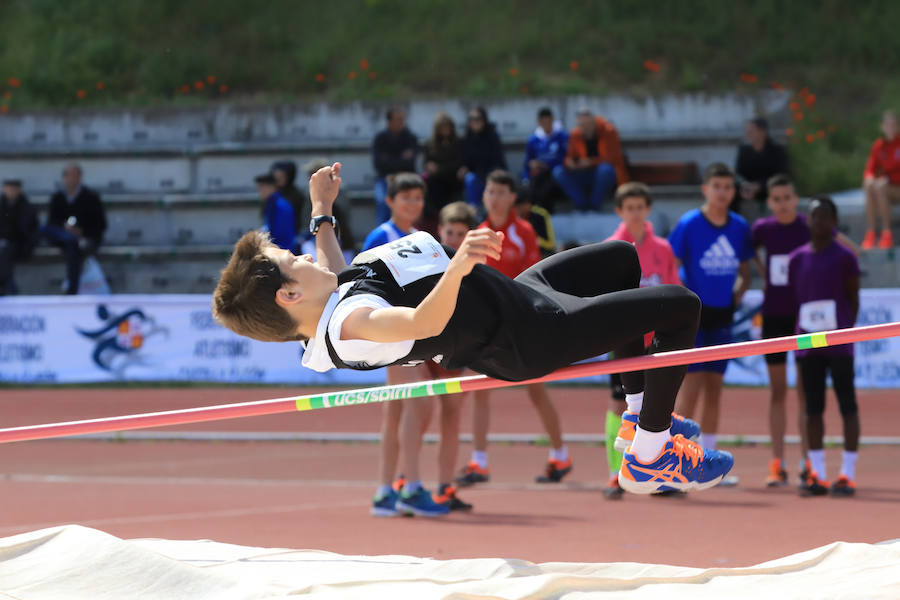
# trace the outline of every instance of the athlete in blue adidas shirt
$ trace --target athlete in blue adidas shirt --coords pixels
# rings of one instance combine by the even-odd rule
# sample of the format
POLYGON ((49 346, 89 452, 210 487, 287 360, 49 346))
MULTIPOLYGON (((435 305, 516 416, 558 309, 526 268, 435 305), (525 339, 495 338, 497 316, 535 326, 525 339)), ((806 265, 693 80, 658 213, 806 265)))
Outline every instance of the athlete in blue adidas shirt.
MULTIPOLYGON (((702 303, 701 316, 695 347, 701 347, 730 343, 734 307, 739 304, 750 283, 749 261, 754 257, 750 227, 741 216, 727 210, 736 190, 733 172, 724 164, 714 163, 705 170, 701 189, 705 200, 704 206, 684 214, 669 237, 669 241, 680 266, 681 279, 686 286, 698 295, 702 303)), ((727 361, 714 361, 690 365, 678 397, 677 412, 687 417, 693 417, 701 391, 705 393, 701 423, 703 449, 715 449, 718 426, 719 403, 727 361)))

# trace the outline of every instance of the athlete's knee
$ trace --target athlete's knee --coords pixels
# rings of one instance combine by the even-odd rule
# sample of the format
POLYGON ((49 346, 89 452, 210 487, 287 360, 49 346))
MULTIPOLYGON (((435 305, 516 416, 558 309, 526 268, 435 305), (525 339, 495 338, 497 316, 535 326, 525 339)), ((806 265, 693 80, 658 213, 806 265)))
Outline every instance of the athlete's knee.
POLYGON ((622 265, 626 274, 626 278, 630 283, 633 279, 633 287, 637 287, 640 285, 641 269, 637 250, 633 244, 620 240, 612 240, 606 243, 606 249, 609 254, 608 259, 615 264, 622 265))
POLYGON ((664 284, 656 288, 664 295, 667 305, 665 310, 669 313, 675 313, 681 319, 686 320, 690 323, 699 321, 701 306, 701 302, 698 296, 694 292, 683 286, 670 284, 664 284))
POLYGON ((851 398, 842 400, 839 397, 839 409, 842 416, 845 417, 853 416, 858 414, 858 405, 855 398, 851 398))

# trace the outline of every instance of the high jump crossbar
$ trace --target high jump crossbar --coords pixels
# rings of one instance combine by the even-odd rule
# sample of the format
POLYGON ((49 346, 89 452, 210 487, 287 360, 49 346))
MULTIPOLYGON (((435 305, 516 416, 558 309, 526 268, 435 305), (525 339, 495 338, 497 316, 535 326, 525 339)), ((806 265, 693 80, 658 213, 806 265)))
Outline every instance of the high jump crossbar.
POLYGON ((883 324, 668 352, 621 359, 596 361, 569 366, 542 377, 526 381, 514 382, 495 379, 479 375, 421 382, 390 385, 309 395, 167 411, 0 429, 0 443, 23 441, 193 423, 389 401, 570 379, 599 375, 652 369, 771 353, 826 347, 891 337, 900 335, 900 322, 883 324))

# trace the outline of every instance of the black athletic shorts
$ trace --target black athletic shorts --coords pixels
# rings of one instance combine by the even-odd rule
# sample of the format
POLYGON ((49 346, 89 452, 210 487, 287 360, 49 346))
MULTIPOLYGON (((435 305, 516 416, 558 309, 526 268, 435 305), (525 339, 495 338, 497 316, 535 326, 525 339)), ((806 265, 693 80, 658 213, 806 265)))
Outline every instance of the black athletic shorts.
MULTIPOLYGON (((796 335, 796 316, 763 316, 762 331, 762 339, 781 337, 796 335)), ((786 364, 787 352, 765 354, 765 362, 769 365, 786 364)))

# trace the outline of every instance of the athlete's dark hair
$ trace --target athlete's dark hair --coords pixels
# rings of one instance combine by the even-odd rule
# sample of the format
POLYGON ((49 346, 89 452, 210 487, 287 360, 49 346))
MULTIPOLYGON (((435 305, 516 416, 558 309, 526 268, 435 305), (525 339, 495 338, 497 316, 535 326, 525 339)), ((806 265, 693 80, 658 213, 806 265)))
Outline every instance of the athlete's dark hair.
POLYGON ((639 197, 644 198, 648 207, 652 205, 652 198, 650 190, 648 186, 642 182, 632 181, 621 185, 617 187, 614 197, 614 203, 616 208, 622 208, 624 204, 625 199, 631 197, 639 197))
POLYGON ((706 167, 703 173, 703 178, 702 180, 704 184, 708 183, 712 178, 719 177, 728 177, 734 179, 735 176, 733 172, 728 166, 720 162, 713 163, 706 167))
POLYGON ((477 225, 477 216, 474 207, 463 201, 457 201, 446 205, 439 211, 439 221, 440 225, 445 226, 454 223, 462 223, 469 229, 474 229, 477 225))
POLYGON ((488 174, 486 181, 498 184, 506 185, 513 194, 518 193, 518 187, 514 177, 506 170, 496 169, 488 174))
POLYGON ((810 213, 815 207, 816 203, 821 206, 824 206, 828 208, 832 214, 836 223, 838 222, 838 210, 831 197, 824 195, 819 196, 814 196, 810 202, 810 213))
POLYGON ((773 187, 784 186, 793 186, 794 184, 792 179, 786 174, 777 174, 770 177, 767 181, 767 189, 771 190, 773 187))
POLYGON ((758 117, 751 119, 747 122, 751 123, 758 128, 765 131, 768 131, 768 122, 765 118, 761 117, 758 117))
POLYGON ((275 300, 277 291, 284 285, 293 281, 282 273, 279 268, 263 251, 274 246, 268 234, 257 231, 250 231, 242 236, 235 246, 232 256, 221 274, 219 282, 213 294, 212 307, 213 316, 219 323, 238 334, 258 340, 279 342, 302 340, 307 338, 297 333, 298 324, 285 309, 278 305, 275 300))
POLYGON ((424 192, 426 189, 426 185, 422 177, 415 173, 407 172, 401 172, 388 177, 388 185, 387 196, 392 198, 398 193, 405 191, 416 189, 420 189, 424 192))
POLYGON ((540 119, 546 117, 553 117, 553 113, 551 109, 548 107, 543 107, 538 111, 537 115, 538 119, 540 119))

